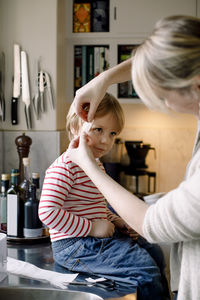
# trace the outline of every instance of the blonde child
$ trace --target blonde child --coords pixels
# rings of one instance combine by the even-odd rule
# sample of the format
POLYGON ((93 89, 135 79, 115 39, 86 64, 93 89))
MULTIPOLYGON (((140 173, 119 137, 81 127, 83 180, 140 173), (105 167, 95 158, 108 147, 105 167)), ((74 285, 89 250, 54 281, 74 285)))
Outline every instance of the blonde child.
MULTIPOLYGON (((130 229, 124 221, 108 209, 104 196, 99 191, 90 179, 81 168, 70 160, 67 151, 55 160, 55 161, 46 171, 39 208, 39 214, 41 221, 49 227, 54 259, 58 264, 72 271, 79 272, 86 272, 92 275, 96 275, 111 279, 126 285, 131 285, 137 288, 138 292, 138 299, 163 299, 163 288, 161 282, 161 277, 159 269, 149 253, 132 238, 128 234, 130 229), (119 233, 122 229, 124 233, 119 233), (125 230, 127 235, 124 234, 125 230)), ((122 131, 124 124, 124 117, 122 109, 118 101, 111 94, 106 94, 100 103, 96 112, 94 120, 90 123, 84 122, 75 112, 74 104, 71 105, 67 118, 67 130, 71 139, 79 135, 83 127, 87 128, 88 144, 98 164, 103 170, 103 166, 99 159, 111 150, 116 137, 122 131)), ((87 106, 85 110, 87 114, 87 106)))

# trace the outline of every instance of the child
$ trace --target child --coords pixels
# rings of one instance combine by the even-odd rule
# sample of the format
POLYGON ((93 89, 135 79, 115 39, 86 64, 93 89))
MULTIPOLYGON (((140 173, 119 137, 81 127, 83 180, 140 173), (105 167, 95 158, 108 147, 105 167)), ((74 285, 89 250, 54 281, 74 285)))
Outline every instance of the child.
MULTIPOLYGON (((127 235, 120 233, 120 229, 129 233, 129 228, 123 220, 108 209, 104 197, 98 190, 90 179, 81 168, 70 160, 66 151, 50 166, 46 172, 39 208, 39 214, 41 221, 50 228, 50 234, 54 258, 57 263, 72 271, 79 272, 86 272, 92 275, 96 275, 115 280, 116 282, 127 285, 128 284, 137 287, 139 299, 163 299, 163 291, 161 280, 160 272, 155 262, 146 250, 139 246, 134 239, 127 235)), ((83 125, 88 127, 88 142, 92 152, 98 163, 100 168, 104 168, 98 159, 109 152, 114 144, 115 138, 121 131, 124 125, 124 118, 122 109, 118 101, 110 94, 107 93, 99 105, 94 119, 92 123, 86 123, 81 118, 76 115, 73 103, 71 106, 67 118, 67 129, 70 139, 79 135, 83 125)))

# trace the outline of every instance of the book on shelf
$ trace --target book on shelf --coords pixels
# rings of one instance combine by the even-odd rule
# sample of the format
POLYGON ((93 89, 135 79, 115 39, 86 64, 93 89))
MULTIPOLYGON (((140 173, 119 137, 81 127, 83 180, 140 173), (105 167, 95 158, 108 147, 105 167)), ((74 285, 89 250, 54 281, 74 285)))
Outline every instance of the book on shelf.
POLYGON ((82 62, 82 79, 81 86, 85 85, 87 82, 87 46, 83 45, 85 46, 82 46, 82 58, 81 56, 82 62))
POLYGON ((93 80, 94 74, 94 46, 88 46, 87 49, 87 82, 89 82, 92 78, 93 80))
MULTIPOLYGON (((132 84, 132 80, 128 81, 118 84, 118 97, 121 98, 138 98, 138 96, 136 93, 132 84)), ((118 63, 122 62, 130 58, 131 56, 132 50, 138 45, 119 45, 118 48, 118 63)))
POLYGON ((105 67, 104 63, 105 65, 105 47, 101 47, 99 48, 100 54, 100 58, 99 56, 100 60, 99 64, 100 62, 100 73, 104 71, 105 67))
POLYGON ((109 30, 109 1, 107 0, 95 0, 97 1, 92 1, 92 31, 95 32, 108 32, 109 30))
POLYGON ((100 73, 100 48, 97 46, 95 46, 94 49, 94 77, 98 76, 100 73))
POLYGON ((73 8, 73 32, 77 33, 80 32, 90 32, 91 30, 91 3, 74 3, 73 8))
POLYGON ((74 87, 75 91, 81 87, 82 85, 82 47, 80 46, 76 46, 74 50, 74 87))
POLYGON ((74 47, 74 90, 76 93, 76 90, 98 75, 109 67, 109 46, 85 45, 82 46, 80 45, 74 47))

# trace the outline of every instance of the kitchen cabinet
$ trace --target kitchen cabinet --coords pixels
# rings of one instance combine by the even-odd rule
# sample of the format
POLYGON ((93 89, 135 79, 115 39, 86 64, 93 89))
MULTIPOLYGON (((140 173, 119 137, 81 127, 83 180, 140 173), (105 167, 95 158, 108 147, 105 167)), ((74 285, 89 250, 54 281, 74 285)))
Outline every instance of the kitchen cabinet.
MULTIPOLYGON (((75 86, 74 81, 76 69, 75 64, 76 59, 75 54, 75 48, 78 46, 84 46, 89 47, 93 46, 106 47, 109 49, 109 67, 116 65, 118 61, 118 44, 140 44, 142 40, 140 36, 139 38, 129 37, 127 38, 124 36, 119 39, 118 37, 114 35, 114 22, 115 1, 108 1, 109 5, 109 25, 110 31, 106 32, 96 32, 74 33, 73 30, 73 0, 69 0, 67 4, 67 10, 66 14, 67 21, 66 49, 67 71, 66 87, 67 93, 67 101, 72 102, 74 95, 75 86)), ((107 90, 117 97, 118 95, 118 90, 117 85, 113 85, 107 90)), ((123 98, 123 102, 128 102, 133 100, 123 98)), ((134 99, 135 102, 138 102, 138 99, 134 99)))
POLYGON ((200 0, 197 0, 197 17, 199 17, 200 19, 200 0))
POLYGON ((171 15, 175 15, 179 14, 196 16, 196 7, 197 5, 196 0, 167 0, 169 1, 161 0, 122 0, 124 1, 117 0, 113 0, 114 12, 114 17, 112 21, 114 26, 111 26, 115 34, 122 35, 146 35, 150 33, 156 21, 163 17, 171 15))
MULTIPOLYGON (((119 46, 128 45, 139 45, 149 34, 151 32, 156 21, 162 17, 169 15, 179 14, 196 15, 197 13, 197 4, 196 0, 171 0, 167 1, 163 0, 112 0, 108 1, 109 5, 109 32, 93 32, 73 33, 73 8, 74 0, 68 0, 67 5, 66 18, 67 22, 66 35, 66 42, 67 78, 66 82, 67 92, 67 101, 72 102, 74 95, 74 85, 76 68, 75 67, 75 46, 88 46, 103 45, 109 48, 109 67, 116 65, 119 61, 120 52, 118 53, 119 46)), ((108 91, 118 98, 123 103, 137 103, 141 101, 137 98, 125 97, 120 97, 119 86, 113 84, 108 91)))

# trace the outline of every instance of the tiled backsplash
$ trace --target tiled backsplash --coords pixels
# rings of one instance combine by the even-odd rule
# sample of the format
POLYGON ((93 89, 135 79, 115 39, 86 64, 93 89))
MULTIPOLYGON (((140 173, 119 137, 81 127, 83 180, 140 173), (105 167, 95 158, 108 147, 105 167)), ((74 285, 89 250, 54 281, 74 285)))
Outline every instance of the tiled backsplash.
MULTIPOLYGON (((45 171, 54 160, 66 149, 67 143, 67 137, 65 131, 38 131, 36 132, 32 131, 28 131, 24 133, 32 139, 32 144, 30 147, 30 151, 29 155, 31 162, 31 172, 40 172, 41 181, 42 185, 45 174, 45 171)), ((16 137, 22 135, 23 131, 0 131, 0 141, 1 145, 0 150, 0 172, 10 173, 11 169, 19 167, 19 158, 15 141, 16 137)))

